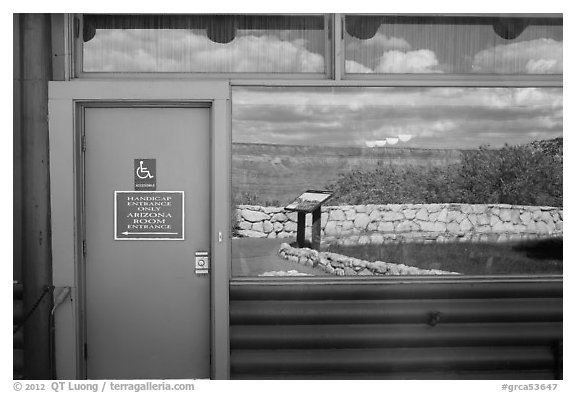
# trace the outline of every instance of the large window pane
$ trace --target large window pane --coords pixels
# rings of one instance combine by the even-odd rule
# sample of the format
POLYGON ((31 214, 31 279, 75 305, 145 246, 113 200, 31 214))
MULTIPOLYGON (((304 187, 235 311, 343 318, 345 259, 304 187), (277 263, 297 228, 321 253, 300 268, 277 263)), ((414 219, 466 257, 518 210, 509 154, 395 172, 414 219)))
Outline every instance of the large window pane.
POLYGON ((299 275, 329 276, 336 275, 460 274, 465 275, 517 274, 562 274, 563 197, 562 192, 562 88, 445 88, 441 87, 337 88, 310 87, 260 88, 237 87, 233 89, 233 199, 234 207, 233 272, 234 276, 299 275), (305 243, 302 248, 297 243, 298 214, 285 207, 308 190, 330 190, 334 196, 321 206, 321 241, 317 250, 312 250, 312 214, 306 214, 305 243))
POLYGON ((103 15, 84 15, 83 44, 83 72, 190 72, 213 73, 306 73, 325 74, 326 43, 325 16, 253 15, 103 15))
POLYGON ((409 74, 418 73, 485 74, 563 74, 563 43, 562 18, 507 17, 503 18, 490 16, 480 17, 398 16, 368 16, 350 15, 345 18, 346 73, 409 74))

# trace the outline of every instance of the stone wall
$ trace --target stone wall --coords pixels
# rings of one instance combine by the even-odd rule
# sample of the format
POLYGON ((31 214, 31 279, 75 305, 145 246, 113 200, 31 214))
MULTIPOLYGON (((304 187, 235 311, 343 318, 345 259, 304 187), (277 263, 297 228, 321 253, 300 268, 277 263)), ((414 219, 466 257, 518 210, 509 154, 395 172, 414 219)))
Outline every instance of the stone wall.
MULTIPOLYGON (((380 244, 401 241, 439 242, 460 241, 501 241, 563 236, 563 209, 551 207, 517 206, 500 204, 484 205, 458 204, 391 204, 385 205, 323 206, 321 216, 322 242, 348 245, 359 244, 380 244)), ((245 205, 239 205, 236 211, 235 235, 241 237, 278 238, 295 237, 297 228, 297 213, 287 212, 281 207, 268 207, 245 205)), ((311 214, 306 214, 306 238, 310 240, 311 226, 311 214)))
POLYGON ((379 261, 371 262, 339 254, 328 252, 320 252, 307 248, 295 248, 284 242, 279 249, 278 254, 281 258, 304 265, 314 267, 333 275, 344 276, 379 276, 402 275, 433 275, 460 274, 453 272, 448 272, 435 269, 421 269, 416 267, 379 261))

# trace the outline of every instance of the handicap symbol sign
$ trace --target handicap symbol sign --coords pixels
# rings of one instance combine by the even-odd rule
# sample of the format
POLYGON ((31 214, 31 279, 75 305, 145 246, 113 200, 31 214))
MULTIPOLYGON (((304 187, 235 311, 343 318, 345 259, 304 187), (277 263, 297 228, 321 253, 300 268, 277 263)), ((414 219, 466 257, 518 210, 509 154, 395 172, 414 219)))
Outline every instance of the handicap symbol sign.
POLYGON ((134 186, 136 191, 156 191, 156 159, 145 159, 139 158, 134 160, 134 186))
POLYGON ((154 178, 154 177, 149 170, 145 167, 144 166, 144 160, 139 160, 139 165, 137 169, 136 170, 136 176, 137 174, 138 178, 143 179, 150 178, 150 179, 154 178))

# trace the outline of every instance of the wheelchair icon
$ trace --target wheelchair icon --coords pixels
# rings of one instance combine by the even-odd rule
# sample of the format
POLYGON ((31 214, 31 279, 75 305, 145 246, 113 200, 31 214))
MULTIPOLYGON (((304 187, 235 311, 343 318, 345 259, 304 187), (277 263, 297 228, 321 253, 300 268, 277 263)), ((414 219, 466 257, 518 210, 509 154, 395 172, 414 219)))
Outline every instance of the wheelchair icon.
POLYGON ((136 170, 136 175, 141 179, 145 179, 149 178, 151 179, 155 177, 150 173, 150 172, 148 169, 143 166, 143 161, 141 161, 139 162, 139 166, 136 170))

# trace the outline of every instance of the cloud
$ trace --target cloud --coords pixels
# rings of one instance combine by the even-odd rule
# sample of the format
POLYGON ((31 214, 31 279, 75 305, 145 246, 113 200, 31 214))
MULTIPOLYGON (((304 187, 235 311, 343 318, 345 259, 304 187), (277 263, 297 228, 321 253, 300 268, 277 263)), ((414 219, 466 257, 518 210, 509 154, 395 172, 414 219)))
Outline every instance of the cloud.
POLYGON ((412 46, 405 38, 389 36, 379 30, 374 37, 370 39, 362 40, 352 37, 348 37, 348 43, 346 47, 346 72, 363 74, 368 73, 423 73, 440 72, 439 65, 436 55, 433 51, 426 49, 412 50, 412 46))
POLYGON ((561 116, 555 115, 553 114, 548 116, 544 115, 539 117, 535 119, 535 123, 537 124, 544 129, 550 129, 552 130, 560 128, 561 129, 563 124, 563 120, 561 116))
POLYGON ((345 63, 345 72, 348 73, 372 73, 374 72, 371 68, 367 67, 362 64, 352 60, 346 60, 345 63))
POLYGON ((495 89, 478 89, 474 95, 462 100, 463 105, 472 104, 488 108, 500 108, 505 109, 529 107, 533 110, 542 110, 546 111, 562 109, 563 105, 562 89, 552 88, 523 88, 517 89, 501 88, 495 89))
POLYGON ((386 146, 387 142, 387 140, 367 140, 366 142, 365 140, 365 145, 370 148, 378 147, 382 147, 386 146))
POLYGON ((430 129, 436 132, 445 132, 454 130, 457 126, 457 124, 453 121, 449 119, 438 121, 437 121, 431 124, 430 129))
POLYGON ((292 41, 285 41, 276 36, 270 35, 257 36, 253 35, 238 36, 229 44, 220 44, 212 42, 201 31, 183 30, 102 30, 89 42, 85 43, 84 56, 84 71, 181 72, 291 72, 324 73, 324 57, 307 49, 307 40, 295 37, 292 41))
POLYGON ((439 63, 434 52, 426 49, 404 52, 394 50, 385 52, 380 58, 374 72, 381 73, 427 73, 442 72, 437 69, 439 63))
POLYGON ((389 87, 357 88, 353 87, 331 88, 314 87, 272 88, 239 87, 233 89, 233 142, 346 146, 399 146, 429 148, 474 148, 487 143, 497 146, 505 144, 522 144, 539 139, 548 139, 562 135, 562 88, 499 88, 389 87))
POLYGON ((558 60, 554 59, 530 59, 527 63, 525 68, 528 74, 535 74, 558 73, 562 73, 562 61, 558 62, 558 60))
POLYGON ((269 111, 275 108, 284 110, 288 108, 303 107, 327 108, 331 111, 338 107, 338 112, 357 112, 362 114, 363 118, 379 118, 383 115, 398 115, 404 113, 411 117, 422 114, 428 121, 432 121, 440 108, 453 108, 453 113, 464 113, 471 107, 493 112, 493 108, 501 108, 507 111, 528 107, 532 110, 555 111, 561 110, 563 106, 562 88, 511 88, 439 87, 346 87, 331 89, 315 87, 254 88, 245 87, 233 90, 234 107, 264 105, 270 107, 269 111))
POLYGON ((556 89, 523 88, 525 89, 514 89, 512 96, 513 105, 518 106, 541 107, 562 108, 563 104, 562 93, 558 94, 560 90, 556 89))
POLYGON ((480 73, 517 73, 540 74, 561 74, 563 71, 563 52, 562 43, 548 38, 542 38, 533 40, 500 45, 481 51, 474 55, 472 66, 472 71, 480 73))
POLYGON ((347 52, 351 52, 360 50, 373 52, 379 55, 388 50, 396 50, 409 51, 411 47, 410 43, 403 38, 395 37, 389 37, 379 30, 375 35, 375 36, 369 39, 362 40, 352 37, 346 38, 349 42, 346 48, 347 52))

